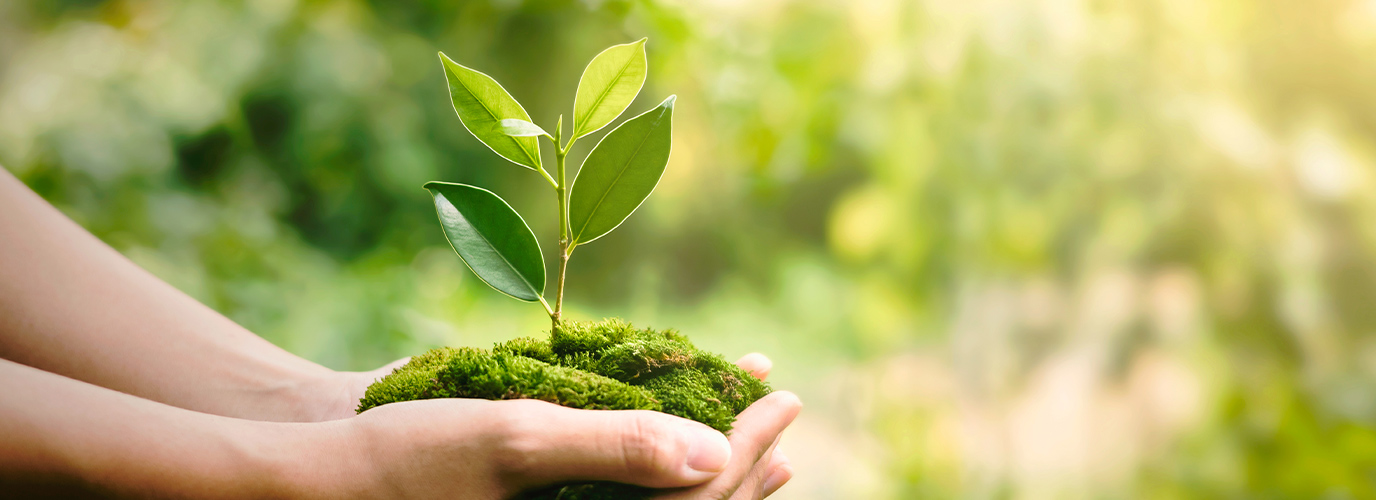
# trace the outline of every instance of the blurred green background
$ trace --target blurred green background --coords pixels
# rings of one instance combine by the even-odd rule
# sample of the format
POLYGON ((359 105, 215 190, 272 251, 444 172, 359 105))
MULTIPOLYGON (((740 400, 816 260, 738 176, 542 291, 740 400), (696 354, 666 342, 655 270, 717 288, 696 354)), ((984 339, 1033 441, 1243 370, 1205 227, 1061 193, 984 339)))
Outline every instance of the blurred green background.
POLYGON ((798 471, 782 498, 1374 498, 1376 482, 1376 1, 1008 0, 764 0, 402 1, 21 0, 0 2, 0 163, 58 207, 139 264, 273 342, 336 369, 366 369, 438 345, 482 345, 547 329, 542 308, 510 300, 476 280, 446 245, 422 182, 438 179, 489 186, 525 214, 552 260, 554 197, 538 174, 503 161, 466 132, 448 102, 437 50, 494 76, 546 127, 569 110, 582 66, 603 47, 649 36, 649 81, 630 114, 678 93, 674 155, 656 194, 619 230, 578 252, 569 268, 569 315, 586 319, 615 315, 645 326, 676 327, 729 358, 759 350, 776 359, 775 386, 800 393, 808 407, 781 444, 798 471))

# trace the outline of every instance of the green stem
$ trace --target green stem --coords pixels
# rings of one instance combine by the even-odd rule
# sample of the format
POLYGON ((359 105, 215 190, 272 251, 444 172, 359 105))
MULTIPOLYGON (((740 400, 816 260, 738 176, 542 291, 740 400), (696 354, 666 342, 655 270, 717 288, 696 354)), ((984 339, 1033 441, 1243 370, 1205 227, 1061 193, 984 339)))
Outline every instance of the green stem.
POLYGON ((537 296, 538 300, 541 304, 546 310, 548 314, 553 315, 554 313, 550 306, 546 300, 543 296, 537 296))
MULTIPOLYGON (((555 179, 550 176, 548 172, 541 167, 538 170, 541 175, 550 183, 550 185, 556 189, 559 189, 559 183, 555 179)), ((556 149, 559 143, 555 142, 556 149)))
POLYGON ((551 313, 552 331, 557 330, 562 314, 562 305, 567 265, 572 247, 569 234, 568 203, 568 188, 566 180, 566 155, 576 139, 571 139, 567 145, 559 146, 562 139, 562 115, 555 132, 556 177, 557 175, 556 192, 558 204, 560 233, 559 242, 559 265, 556 280, 556 294, 553 309, 551 313))
POLYGON ((560 251, 556 293, 552 319, 554 323, 553 328, 557 328, 561 316, 565 277, 568 258, 569 228, 567 211, 568 211, 567 191, 565 169, 565 154, 562 150, 556 153, 556 170, 559 186, 556 190, 559 209, 559 224, 560 230, 559 245, 560 251))

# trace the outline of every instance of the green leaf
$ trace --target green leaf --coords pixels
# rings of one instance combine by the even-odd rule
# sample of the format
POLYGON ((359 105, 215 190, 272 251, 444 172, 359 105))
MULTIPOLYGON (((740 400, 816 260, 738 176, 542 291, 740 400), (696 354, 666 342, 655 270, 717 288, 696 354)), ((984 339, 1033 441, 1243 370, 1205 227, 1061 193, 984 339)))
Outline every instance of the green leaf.
POLYGON ((571 189, 569 213, 573 244, 591 242, 619 226, 650 195, 664 172, 671 150, 672 111, 677 97, 671 95, 660 105, 621 124, 606 135, 589 154, 579 172, 571 189))
POLYGON ((643 38, 634 42, 613 46, 598 54, 587 66, 580 80, 575 100, 573 138, 579 138, 596 131, 607 125, 623 112, 635 98, 646 80, 647 68, 645 45, 647 39, 643 38))
POLYGON ((446 236, 459 256, 478 277, 497 290, 523 301, 540 301, 545 285, 545 268, 542 254, 536 238, 519 214, 497 195, 485 189, 469 185, 431 181, 423 186, 432 193, 440 222, 446 236))
POLYGON ((456 63, 441 52, 439 55, 447 77, 453 107, 467 130, 496 153, 513 162, 532 169, 539 169, 541 165, 538 140, 534 137, 513 137, 503 133, 500 123, 502 119, 518 119, 530 122, 530 117, 517 101, 499 84, 489 76, 456 63))
POLYGON ((526 137, 549 136, 549 134, 536 124, 522 119, 502 119, 499 123, 501 131, 506 135, 514 137, 526 137))

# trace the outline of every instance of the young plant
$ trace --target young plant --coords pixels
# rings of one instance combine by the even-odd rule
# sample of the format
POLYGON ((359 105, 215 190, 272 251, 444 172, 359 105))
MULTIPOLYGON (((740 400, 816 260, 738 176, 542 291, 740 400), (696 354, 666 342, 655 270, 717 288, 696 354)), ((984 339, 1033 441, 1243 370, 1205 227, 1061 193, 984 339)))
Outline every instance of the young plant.
POLYGON ((550 316, 553 330, 560 328, 567 264, 574 250, 607 234, 627 219, 655 188, 667 165, 672 143, 672 115, 676 97, 671 95, 657 106, 614 127, 589 152, 571 184, 566 177, 566 157, 577 141, 607 126, 624 112, 641 90, 648 74, 644 38, 638 41, 610 47, 596 56, 583 71, 574 101, 571 132, 565 141, 562 113, 551 134, 532 122, 524 108, 492 77, 457 63, 441 52, 439 56, 447 78, 453 106, 466 129, 498 155, 515 164, 539 172, 553 190, 558 202, 559 258, 553 304, 545 297, 546 267, 538 241, 523 218, 495 193, 472 185, 432 181, 423 186, 432 193, 440 223, 453 248, 470 269, 488 285, 520 301, 539 302, 550 316), (552 146, 555 163, 553 176, 541 164, 541 137, 552 146))
MULTIPOLYGON (((636 97, 646 78, 645 39, 608 48, 593 59, 582 75, 574 102, 572 131, 565 141, 561 114, 551 134, 531 122, 525 110, 492 77, 463 66, 440 54, 454 107, 466 129, 500 156, 542 174, 558 200, 559 233, 559 265, 553 306, 545 297, 546 269, 538 241, 521 216, 496 194, 476 186, 441 182, 427 182, 445 235, 467 266, 488 285, 518 300, 541 303, 552 320, 548 339, 520 338, 497 344, 490 350, 468 347, 435 349, 421 355, 369 386, 356 411, 361 412, 393 402, 438 398, 537 399, 575 408, 607 410, 656 410, 701 422, 728 433, 738 413, 771 391, 767 385, 718 355, 697 349, 687 338, 672 330, 639 329, 617 318, 594 322, 572 322, 561 318, 565 273, 571 253, 580 245, 594 241, 617 227, 646 199, 661 178, 670 154, 674 96, 611 129, 590 151, 571 185, 566 179, 566 157, 576 141, 612 123, 636 97), (555 162, 553 176, 541 164, 540 137, 552 144, 555 162)), ((646 488, 612 483, 561 484, 519 496, 525 499, 599 500, 649 498, 654 492, 646 488)))

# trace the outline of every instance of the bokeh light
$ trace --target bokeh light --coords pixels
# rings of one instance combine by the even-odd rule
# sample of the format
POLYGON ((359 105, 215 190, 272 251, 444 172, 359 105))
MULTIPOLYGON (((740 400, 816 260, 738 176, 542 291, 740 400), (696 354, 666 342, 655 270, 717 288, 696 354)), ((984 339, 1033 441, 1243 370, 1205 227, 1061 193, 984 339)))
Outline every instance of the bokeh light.
POLYGON ((569 108, 583 64, 604 47, 649 36, 649 79, 631 114, 678 93, 674 155, 657 193, 619 230, 579 250, 569 268, 572 317, 620 316, 640 325, 680 328, 702 346, 732 357, 759 350, 775 359, 774 385, 799 392, 808 407, 781 444, 798 470, 782 498, 1376 498, 1376 97, 1376 1, 936 0, 514 0, 435 2, 280 0, 44 0, 0 3, 0 164, 135 262, 275 343, 335 369, 366 369, 439 345, 482 345, 547 329, 545 311, 495 293, 473 277, 445 244, 422 182, 440 180, 486 185, 513 203, 545 243, 555 238, 554 199, 539 175, 497 158, 464 130, 448 102, 437 50, 497 78, 546 129, 569 108))

